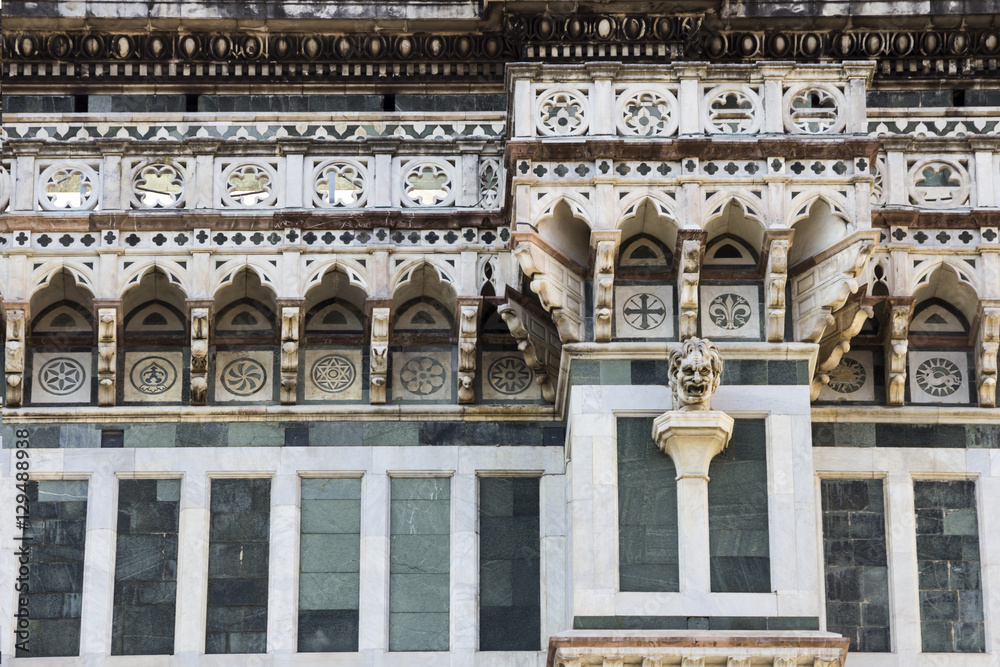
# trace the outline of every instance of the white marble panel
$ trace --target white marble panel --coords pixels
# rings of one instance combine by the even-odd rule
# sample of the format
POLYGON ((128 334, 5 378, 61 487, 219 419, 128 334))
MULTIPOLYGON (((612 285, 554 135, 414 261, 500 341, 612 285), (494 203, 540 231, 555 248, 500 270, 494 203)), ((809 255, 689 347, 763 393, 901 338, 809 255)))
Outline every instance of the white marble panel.
POLYGON ((668 338, 674 336, 675 328, 673 287, 669 285, 651 286, 632 286, 616 286, 614 295, 615 305, 615 336, 619 338, 668 338))
POLYGON ((760 339, 761 335, 759 292, 757 285, 702 285, 700 289, 700 316, 702 336, 712 339, 726 339, 730 338, 751 339, 760 339))
POLYGON ((829 372, 830 382, 820 390, 820 401, 874 401, 874 366, 873 353, 869 351, 851 351, 843 356, 837 367, 829 372))
POLYGON ((304 371, 305 375, 304 386, 304 397, 306 401, 321 400, 335 401, 352 400, 360 400, 362 396, 362 354, 360 350, 337 349, 310 349, 305 350, 304 371))
POLYGON ((533 370, 526 365, 520 352, 483 352, 481 361, 482 393, 483 400, 541 400, 540 386, 536 383, 533 370))
POLYGON ((92 401, 92 354, 88 352, 35 352, 32 356, 32 378, 31 399, 32 403, 86 403, 92 401))
POLYGON ((244 401, 273 401, 274 373, 273 352, 269 351, 218 351, 215 360, 215 402, 244 401))
POLYGON ((155 351, 153 352, 126 352, 124 368, 124 398, 126 402, 159 403, 180 402, 182 398, 183 378, 183 353, 179 351, 155 351))
POLYGON ((908 355, 908 376, 912 403, 935 403, 964 404, 970 402, 968 356, 966 352, 937 351, 915 351, 911 350, 908 355))
POLYGON ((415 351, 413 352, 396 352, 392 354, 392 400, 438 401, 452 399, 452 360, 450 351, 415 351))

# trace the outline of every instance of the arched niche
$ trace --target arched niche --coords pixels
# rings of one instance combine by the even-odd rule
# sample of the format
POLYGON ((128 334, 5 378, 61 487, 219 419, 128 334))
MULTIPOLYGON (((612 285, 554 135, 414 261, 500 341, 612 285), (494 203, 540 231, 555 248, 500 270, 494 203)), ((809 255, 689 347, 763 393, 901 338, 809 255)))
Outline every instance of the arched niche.
POLYGON ((144 276, 138 283, 123 294, 123 342, 127 345, 156 344, 161 341, 169 341, 173 343, 184 343, 186 338, 187 320, 185 300, 186 296, 181 289, 171 282, 166 274, 155 269, 144 276))
POLYGON ((219 289, 215 297, 215 339, 217 344, 272 343, 277 340, 277 331, 275 311, 276 306, 273 292, 262 285, 259 277, 253 272, 247 269, 242 269, 234 277, 231 283, 219 289))
POLYGON ((363 289, 351 283, 347 275, 340 271, 333 269, 324 274, 322 280, 308 291, 303 305, 305 342, 308 344, 331 339, 349 340, 361 343, 366 327, 365 304, 367 296, 363 289))
POLYGON ((66 271, 60 271, 50 278, 47 285, 36 292, 30 299, 31 324, 30 331, 31 336, 30 343, 36 345, 92 345, 94 341, 94 323, 93 296, 88 289, 78 284, 72 275, 66 271))
POLYGON ((789 264, 793 266, 821 252, 846 237, 848 228, 848 223, 846 219, 834 211, 826 200, 822 198, 818 198, 812 203, 806 216, 793 223, 792 227, 795 231, 794 239, 789 254, 789 264))
POLYGON ((590 229, 585 221, 573 215, 571 208, 565 201, 560 201, 554 207, 550 215, 540 220, 537 227, 539 237, 562 254, 585 269, 589 265, 590 243, 590 229))
POLYGON ((673 219, 664 215, 653 202, 647 199, 637 205, 633 213, 620 224, 622 242, 619 253, 619 267, 641 266, 670 267, 673 260, 673 250, 676 246, 678 227, 673 219))
MULTIPOLYGON (((744 256, 743 249, 748 250, 755 258, 759 256, 763 242, 764 230, 762 223, 749 213, 737 199, 732 199, 726 204, 721 213, 708 221, 705 227, 707 236, 705 265, 712 263, 723 264, 723 262, 709 262, 710 257, 707 251, 714 248, 716 253, 723 250, 722 260, 728 259, 734 261, 724 262, 728 264, 741 264, 735 257, 725 257, 728 254, 744 256), (738 244, 734 247, 740 249, 735 254, 725 244, 720 244, 720 239, 737 240, 738 244)), ((742 263, 747 264, 744 257, 742 263)), ((710 258, 715 259, 714 253, 710 258)))

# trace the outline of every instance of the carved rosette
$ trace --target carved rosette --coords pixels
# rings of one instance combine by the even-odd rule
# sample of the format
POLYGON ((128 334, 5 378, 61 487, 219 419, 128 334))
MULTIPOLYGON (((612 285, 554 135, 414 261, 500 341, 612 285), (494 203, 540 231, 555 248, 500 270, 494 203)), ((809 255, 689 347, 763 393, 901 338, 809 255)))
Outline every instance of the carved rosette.
POLYGON ((996 395, 998 370, 997 365, 998 351, 1000 351, 1000 307, 984 307, 980 316, 980 329, 978 338, 977 363, 978 385, 979 407, 996 407, 996 395))
POLYGON ((788 239, 773 239, 770 245, 766 270, 767 320, 767 338, 769 342, 782 342, 784 338, 786 305, 785 300, 785 289, 787 278, 787 262, 789 243, 788 239))
POLYGON ((6 310, 5 374, 6 378, 6 391, 7 407, 17 408, 22 406, 23 400, 26 324, 25 310, 6 310))
POLYGON ((291 405, 297 402, 297 390, 299 334, 299 325, 300 309, 295 306, 290 307, 283 307, 281 313, 281 365, 280 400, 282 405, 291 405))
POLYGON ((899 302, 891 303, 889 336, 886 341, 885 354, 885 364, 887 371, 887 404, 897 406, 904 405, 907 372, 906 367, 908 344, 908 327, 912 309, 912 299, 905 302, 899 302))
POLYGON ((386 403, 387 360, 389 340, 389 331, 390 309, 386 307, 372 308, 371 327, 370 360, 370 404, 382 404, 386 403))
POLYGON ((208 383, 207 375, 208 369, 209 337, 209 308, 191 308, 191 343, 190 366, 190 405, 207 405, 208 383))
POLYGON ((98 308, 98 406, 114 406, 116 395, 116 383, 117 317, 117 308, 98 308))
POLYGON ((475 394, 474 381, 475 383, 477 341, 479 314, 479 307, 477 303, 472 305, 462 305, 460 309, 459 336, 458 350, 459 348, 458 403, 474 403, 475 394))
POLYGON ((683 240, 678 276, 679 338, 683 340, 696 335, 698 327, 698 295, 701 265, 702 247, 701 240, 683 240))

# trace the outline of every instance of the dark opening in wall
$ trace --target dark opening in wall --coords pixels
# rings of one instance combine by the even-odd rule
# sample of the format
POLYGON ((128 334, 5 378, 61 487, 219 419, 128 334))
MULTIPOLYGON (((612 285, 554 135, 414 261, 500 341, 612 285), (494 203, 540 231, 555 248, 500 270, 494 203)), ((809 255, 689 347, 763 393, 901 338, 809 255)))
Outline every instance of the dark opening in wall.
POLYGON ((382 111, 396 111, 395 94, 387 94, 383 95, 382 102, 382 111))
POLYGON ((88 95, 74 95, 74 113, 84 113, 88 112, 88 95))
POLYGON ((186 94, 185 97, 186 112, 191 113, 198 112, 198 100, 199 96, 195 94, 186 94))
POLYGON ((124 431, 120 430, 102 430, 101 435, 101 448, 122 448, 124 445, 124 431))
POLYGON ((966 106, 966 91, 963 89, 956 89, 952 91, 952 106, 957 107, 962 107, 966 106))

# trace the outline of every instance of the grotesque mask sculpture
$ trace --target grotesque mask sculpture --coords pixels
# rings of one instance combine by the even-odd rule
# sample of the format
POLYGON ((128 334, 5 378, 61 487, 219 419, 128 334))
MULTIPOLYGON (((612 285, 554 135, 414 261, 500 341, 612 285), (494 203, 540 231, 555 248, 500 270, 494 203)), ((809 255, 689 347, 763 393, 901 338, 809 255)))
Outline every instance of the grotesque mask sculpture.
POLYGON ((710 410, 710 397, 720 385, 723 366, 722 358, 717 348, 709 340, 691 337, 671 352, 669 359, 669 381, 672 391, 675 410, 710 410))

